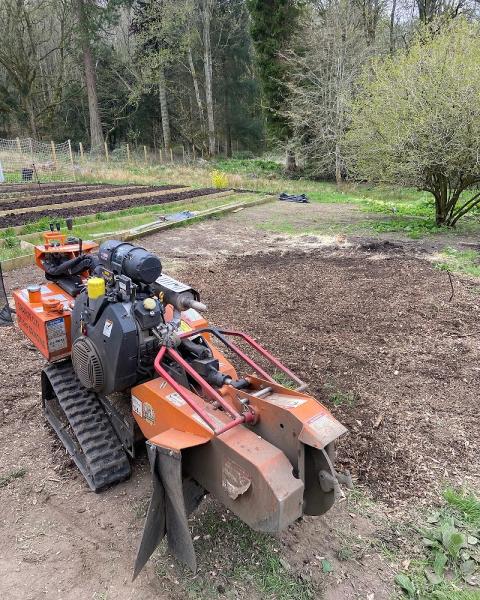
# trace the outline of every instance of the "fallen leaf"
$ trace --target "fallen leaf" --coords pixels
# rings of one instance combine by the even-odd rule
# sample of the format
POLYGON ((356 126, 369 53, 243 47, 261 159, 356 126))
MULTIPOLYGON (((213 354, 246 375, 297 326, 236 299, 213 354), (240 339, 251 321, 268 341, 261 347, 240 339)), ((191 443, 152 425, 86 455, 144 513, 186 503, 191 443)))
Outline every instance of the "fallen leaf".
POLYGON ((327 559, 323 559, 321 565, 322 563, 322 569, 323 573, 329 573, 333 571, 333 567, 331 563, 327 559))

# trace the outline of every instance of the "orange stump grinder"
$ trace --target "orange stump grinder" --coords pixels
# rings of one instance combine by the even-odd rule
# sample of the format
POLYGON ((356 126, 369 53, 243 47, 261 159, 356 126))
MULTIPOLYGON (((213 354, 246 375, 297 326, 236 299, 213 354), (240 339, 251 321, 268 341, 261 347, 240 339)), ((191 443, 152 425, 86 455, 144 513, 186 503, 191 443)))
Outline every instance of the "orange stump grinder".
POLYGON ((195 290, 162 273, 159 258, 140 247, 118 241, 105 241, 101 246, 64 235, 52 224, 43 244, 35 248, 36 263, 45 273, 44 283, 14 292, 18 325, 49 362, 41 373, 44 414, 93 491, 98 492, 129 477, 138 442, 146 441, 153 482, 153 492, 133 576, 137 576, 165 534, 174 555, 195 572, 196 560, 187 518, 209 492, 252 528, 264 532, 280 532, 303 514, 322 515, 333 505, 340 483, 347 479, 334 470, 334 441, 346 430, 322 404, 304 392, 305 384, 258 343, 244 333, 211 327, 202 315, 206 309, 195 290), (278 383, 280 376, 294 385, 284 386, 278 383), (261 357, 258 365, 251 356, 261 357))

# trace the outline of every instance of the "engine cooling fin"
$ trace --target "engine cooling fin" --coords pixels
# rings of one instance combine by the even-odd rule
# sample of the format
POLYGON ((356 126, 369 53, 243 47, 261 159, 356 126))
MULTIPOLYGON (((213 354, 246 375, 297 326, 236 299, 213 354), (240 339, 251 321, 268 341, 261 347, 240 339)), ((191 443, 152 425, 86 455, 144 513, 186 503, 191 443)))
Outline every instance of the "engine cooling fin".
POLYGON ((95 393, 84 388, 76 377, 71 361, 50 364, 42 370, 42 393, 45 416, 85 478, 90 488, 95 492, 99 492, 109 486, 127 479, 131 475, 130 465, 125 451, 109 420, 100 400, 95 393))
POLYGON ((73 366, 79 380, 85 388, 99 392, 103 389, 105 381, 103 368, 101 360, 97 350, 92 341, 88 337, 82 336, 75 340, 72 349, 72 358, 73 366))

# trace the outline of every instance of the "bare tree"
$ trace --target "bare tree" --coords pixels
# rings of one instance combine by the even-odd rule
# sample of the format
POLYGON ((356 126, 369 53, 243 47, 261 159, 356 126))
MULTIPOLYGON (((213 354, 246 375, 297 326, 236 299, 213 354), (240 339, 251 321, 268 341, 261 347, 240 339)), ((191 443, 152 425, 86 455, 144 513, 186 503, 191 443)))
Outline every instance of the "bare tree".
POLYGON ((357 11, 352 9, 349 0, 332 0, 325 10, 311 16, 302 35, 306 41, 302 55, 289 54, 285 57, 291 68, 290 101, 287 113, 293 132, 293 140, 298 156, 302 158, 317 175, 330 177, 334 175, 338 185, 343 180, 344 162, 340 142, 348 126, 348 114, 347 109, 354 91, 356 80, 361 69, 370 53, 370 48, 360 25, 363 16, 357 11))
POLYGON ((375 42, 377 28, 380 18, 386 7, 386 0, 353 0, 353 4, 359 9, 361 16, 367 44, 370 45, 375 42))
POLYGON ((209 148, 209 153, 212 157, 216 153, 215 128, 213 94, 213 76, 212 57, 210 29, 212 16, 213 0, 201 0, 201 10, 203 30, 204 69, 205 77, 205 87, 206 101, 209 148))

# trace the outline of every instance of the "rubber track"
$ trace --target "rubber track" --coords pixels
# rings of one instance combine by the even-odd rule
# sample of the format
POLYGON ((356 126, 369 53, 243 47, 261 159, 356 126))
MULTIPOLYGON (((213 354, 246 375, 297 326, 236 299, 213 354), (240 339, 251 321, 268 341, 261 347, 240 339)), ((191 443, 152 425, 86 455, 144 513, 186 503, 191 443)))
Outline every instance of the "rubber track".
POLYGON ((130 476, 130 465, 125 451, 107 416, 99 399, 95 393, 84 388, 77 379, 70 360, 60 363, 50 364, 44 370, 44 374, 48 379, 55 395, 75 437, 75 441, 67 429, 51 418, 50 400, 44 397, 46 417, 61 439, 87 481, 91 489, 96 492, 126 479, 130 476), (81 451, 69 449, 62 437, 69 437, 72 445, 76 441, 81 451))

